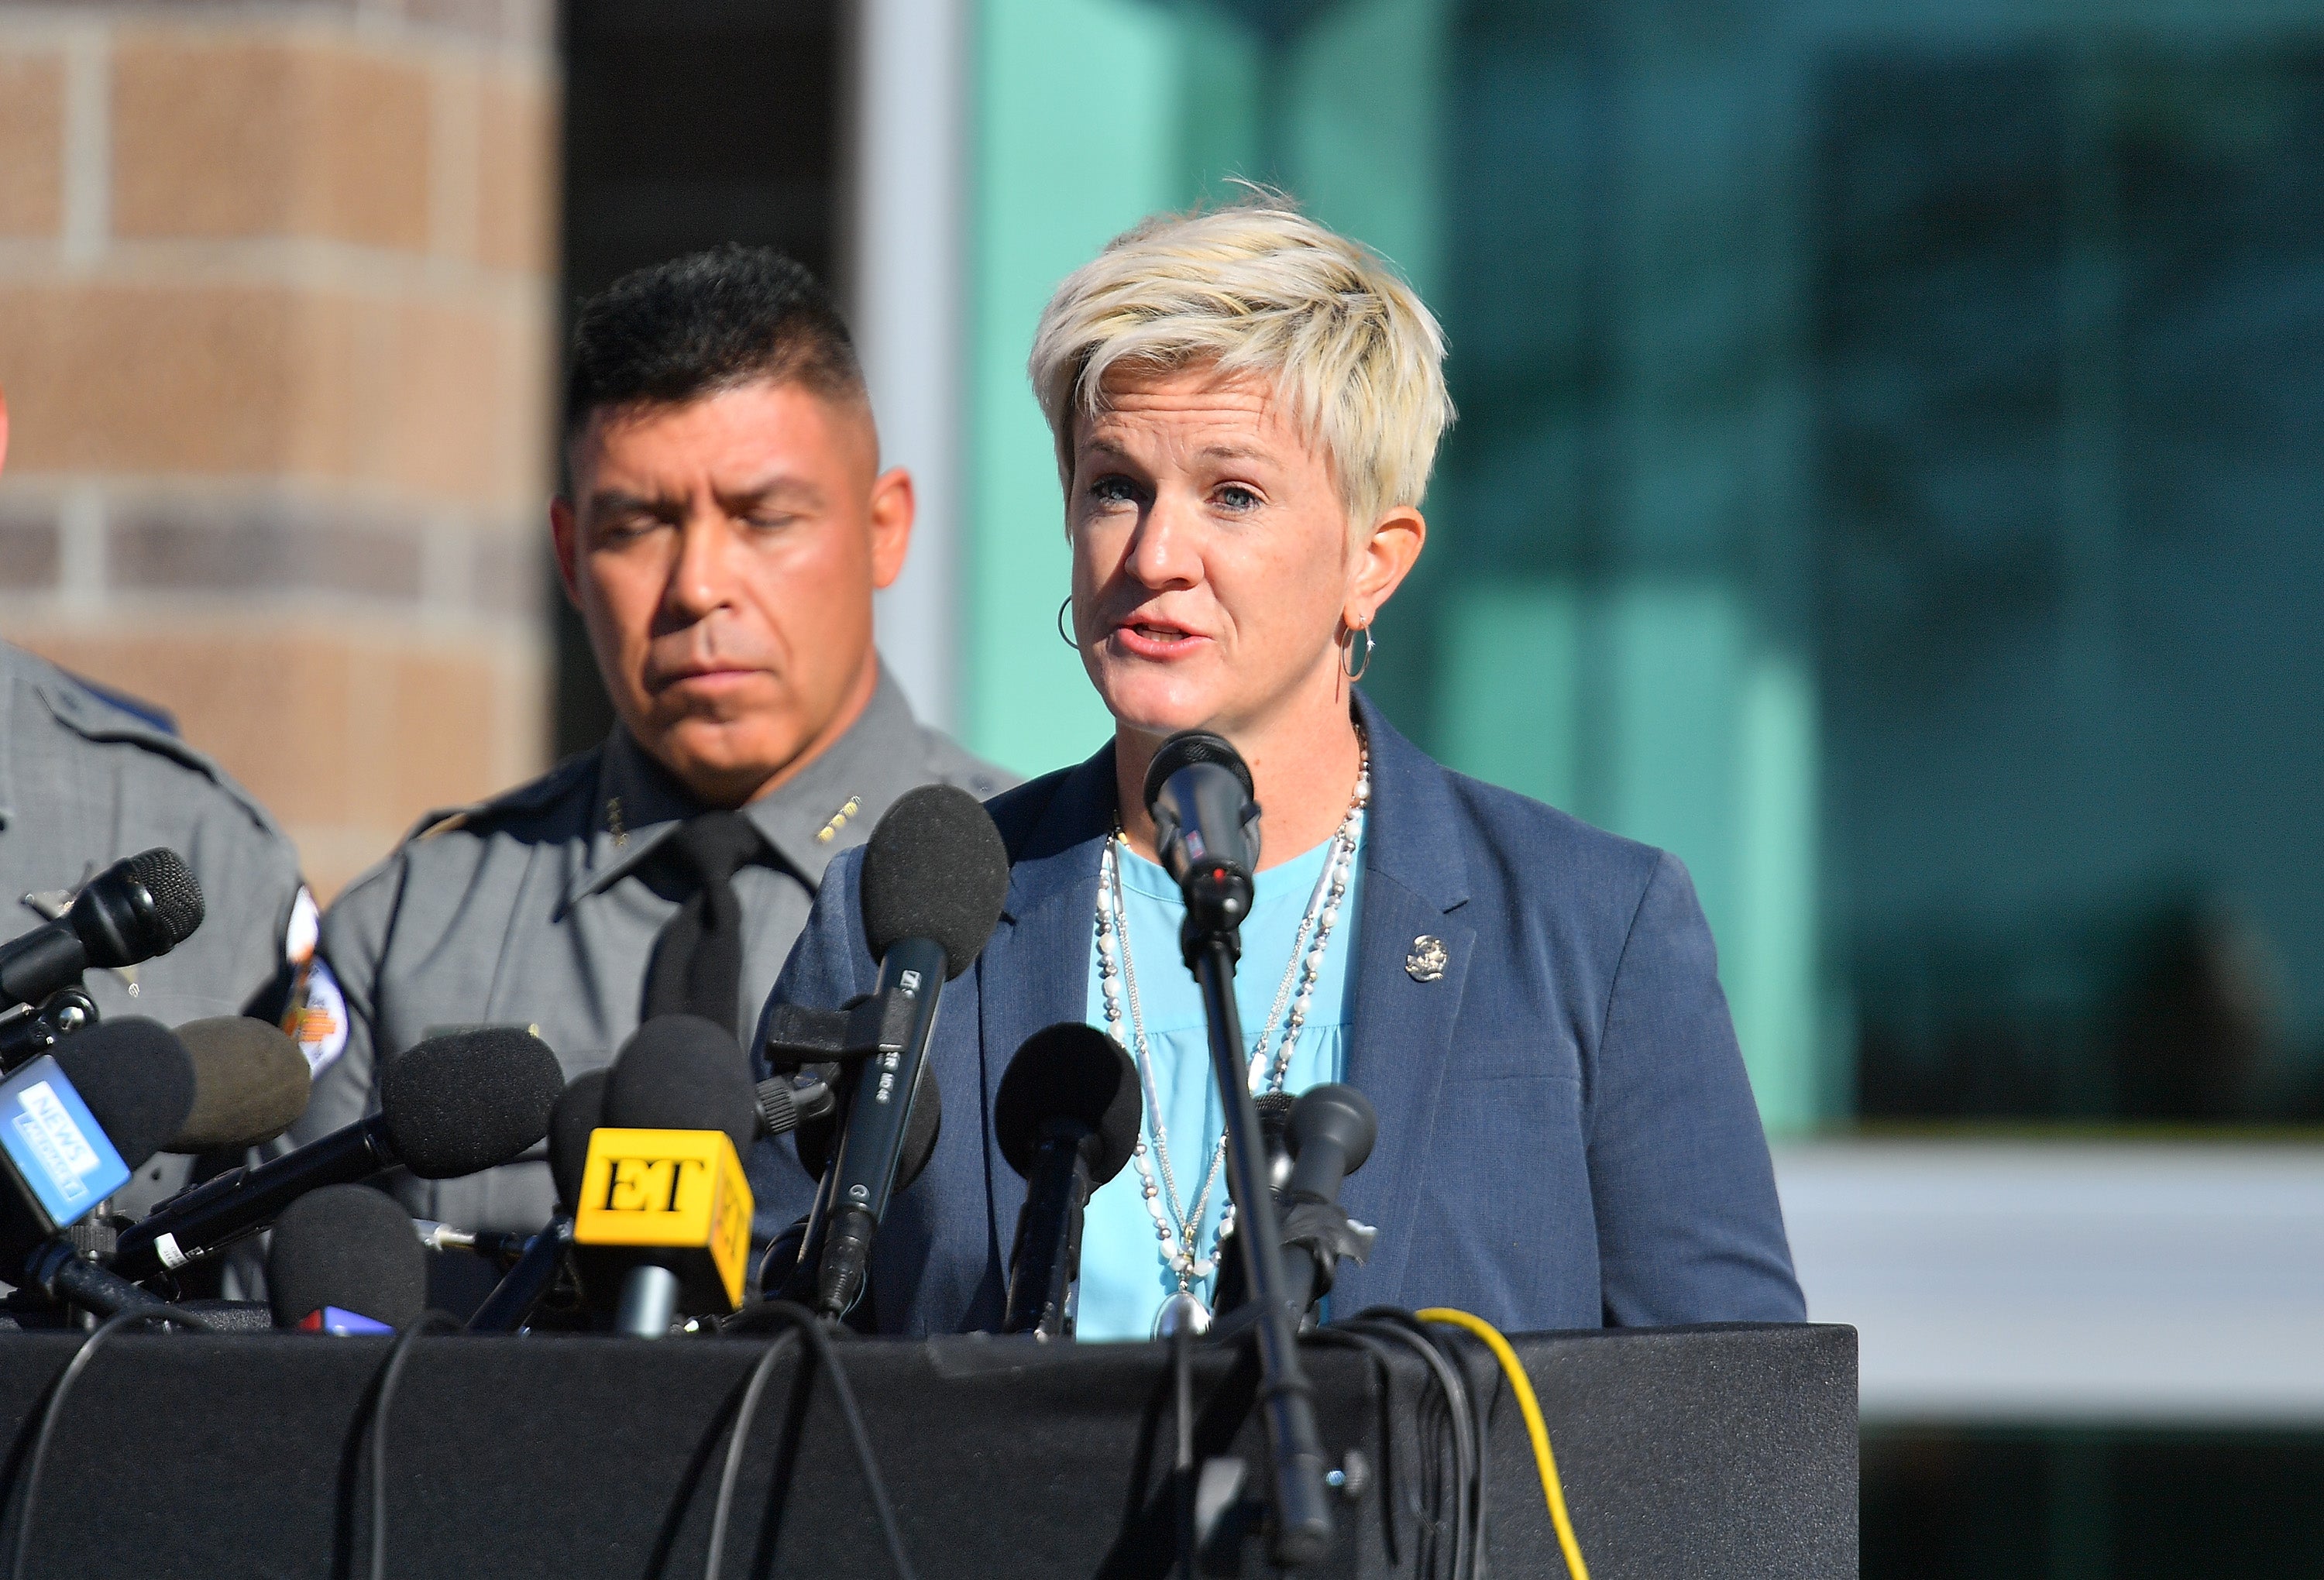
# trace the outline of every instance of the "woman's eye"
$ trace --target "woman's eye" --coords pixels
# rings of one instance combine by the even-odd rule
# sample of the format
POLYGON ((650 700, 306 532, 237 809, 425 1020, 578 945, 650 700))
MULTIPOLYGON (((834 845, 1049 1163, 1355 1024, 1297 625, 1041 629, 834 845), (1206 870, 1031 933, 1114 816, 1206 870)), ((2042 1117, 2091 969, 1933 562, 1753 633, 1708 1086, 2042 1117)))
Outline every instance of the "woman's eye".
POLYGON ((1130 480, 1118 476, 1102 477, 1093 484, 1089 491, 1092 500, 1104 503, 1126 503, 1134 501, 1135 492, 1130 480))
POLYGON ((1240 512, 1256 509, 1260 501, 1255 492, 1242 485, 1230 484, 1220 488, 1214 496, 1220 505, 1230 510, 1240 512))

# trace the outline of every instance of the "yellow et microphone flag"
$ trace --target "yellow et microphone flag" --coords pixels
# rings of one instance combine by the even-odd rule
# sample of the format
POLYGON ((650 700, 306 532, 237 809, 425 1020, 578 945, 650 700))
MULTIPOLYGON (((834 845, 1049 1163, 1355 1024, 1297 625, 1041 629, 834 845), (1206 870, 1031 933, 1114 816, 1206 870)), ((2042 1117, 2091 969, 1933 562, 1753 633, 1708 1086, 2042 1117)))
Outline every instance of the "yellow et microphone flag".
POLYGON ((749 1256, 753 1199, 733 1140, 723 1131, 601 1128, 592 1132, 574 1226, 575 1246, 586 1275, 616 1278, 630 1267, 647 1263, 667 1267, 679 1278, 681 1306, 687 1310, 724 1314, 741 1304, 749 1256))

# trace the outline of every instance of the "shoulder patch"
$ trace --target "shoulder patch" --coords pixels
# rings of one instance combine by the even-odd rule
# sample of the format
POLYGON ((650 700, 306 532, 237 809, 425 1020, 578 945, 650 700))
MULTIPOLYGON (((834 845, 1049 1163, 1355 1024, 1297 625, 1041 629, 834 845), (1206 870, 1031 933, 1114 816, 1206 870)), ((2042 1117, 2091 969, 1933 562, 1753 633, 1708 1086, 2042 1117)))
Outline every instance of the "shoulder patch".
POLYGON ((286 1010, 281 1028, 298 1043, 309 1066, 310 1077, 318 1077, 346 1051, 348 1034, 348 1019, 344 996, 326 960, 314 955, 300 971, 286 1010))

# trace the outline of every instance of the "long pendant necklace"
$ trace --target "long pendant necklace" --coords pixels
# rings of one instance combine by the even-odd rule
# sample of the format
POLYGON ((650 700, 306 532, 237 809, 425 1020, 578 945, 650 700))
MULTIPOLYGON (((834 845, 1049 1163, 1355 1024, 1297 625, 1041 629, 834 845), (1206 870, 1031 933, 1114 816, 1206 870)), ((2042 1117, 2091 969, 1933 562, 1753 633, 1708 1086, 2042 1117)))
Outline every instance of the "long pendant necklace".
MULTIPOLYGON (((1197 1333, 1208 1325, 1209 1312, 1192 1286, 1215 1271, 1220 1243, 1233 1226, 1233 1203, 1223 1208, 1207 1256, 1198 1254, 1200 1230, 1226 1153, 1223 1133, 1191 1205, 1182 1196, 1171 1162, 1130 952, 1117 851, 1128 849, 1119 822, 1102 851, 1095 930, 1107 1032, 1133 1053, 1141 1084, 1148 1133, 1134 1145, 1132 1156, 1147 1206, 1155 1222, 1159 1255, 1178 1286, 1164 1308, 1160 1326, 1186 1323, 1197 1333)), ((1295 1044, 1307 1020, 1333 932, 1338 923, 1370 795, 1368 741, 1360 734, 1360 768, 1347 813, 1332 838, 1322 871, 1296 930, 1282 978, 1248 1067, 1253 1093, 1282 1090, 1288 1077, 1295 1044), (1283 1035, 1269 1055, 1278 1023, 1283 1035)))

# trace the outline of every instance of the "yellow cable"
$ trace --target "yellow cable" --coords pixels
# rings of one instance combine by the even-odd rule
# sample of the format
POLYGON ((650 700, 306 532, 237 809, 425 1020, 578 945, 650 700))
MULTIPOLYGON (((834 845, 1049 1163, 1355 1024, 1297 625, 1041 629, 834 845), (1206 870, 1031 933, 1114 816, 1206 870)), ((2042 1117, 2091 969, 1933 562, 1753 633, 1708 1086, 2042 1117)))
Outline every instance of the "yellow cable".
POLYGON ((1572 1580, 1589 1580, 1588 1571, 1571 1522, 1545 1421, 1533 1387, 1511 1345, 1493 1326, 1471 1313, 1445 1308, 1432 1308, 1417 1311, 1416 1316, 1425 1321, 1457 1326, 1474 1335, 1492 1351, 1516 1395, 1529 1436, 1548 1510, 1572 1580))

